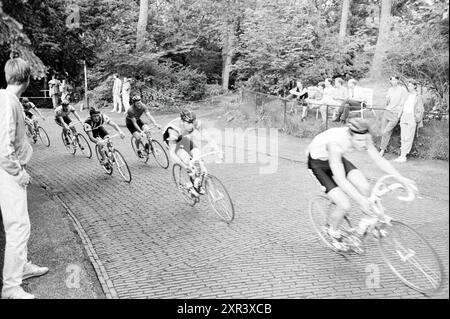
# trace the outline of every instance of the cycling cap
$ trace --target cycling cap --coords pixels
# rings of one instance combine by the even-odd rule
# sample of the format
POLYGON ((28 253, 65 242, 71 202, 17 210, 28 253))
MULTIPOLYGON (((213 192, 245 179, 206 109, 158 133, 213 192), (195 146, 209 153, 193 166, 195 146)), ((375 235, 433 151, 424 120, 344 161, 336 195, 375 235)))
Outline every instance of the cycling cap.
POLYGON ((370 128, 369 124, 366 120, 358 118, 355 118, 348 120, 347 125, 351 131, 352 132, 358 134, 365 134, 370 132, 370 128))
POLYGON ((196 119, 196 114, 193 112, 189 110, 182 110, 180 113, 180 118, 184 121, 189 123, 193 123, 196 119))
POLYGON ((131 99, 132 102, 136 102, 141 100, 141 97, 138 95, 134 95, 131 99))
POLYGON ((100 111, 94 107, 92 107, 89 112, 90 116, 98 114, 100 114, 100 111))

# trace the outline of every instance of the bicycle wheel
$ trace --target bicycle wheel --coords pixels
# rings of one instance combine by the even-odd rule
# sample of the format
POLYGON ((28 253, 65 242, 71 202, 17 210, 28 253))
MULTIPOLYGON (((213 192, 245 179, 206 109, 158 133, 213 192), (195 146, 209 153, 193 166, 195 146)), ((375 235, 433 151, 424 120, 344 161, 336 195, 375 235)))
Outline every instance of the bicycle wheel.
POLYGON ((136 139, 133 135, 131 138, 131 144, 134 152, 138 159, 144 162, 145 163, 147 162, 149 158, 148 153, 147 154, 144 150, 144 146, 141 140, 139 143, 141 152, 141 156, 139 156, 137 151, 136 144, 136 139))
POLYGON ((207 175, 205 182, 205 189, 208 196, 209 201, 213 209, 217 214, 220 218, 229 223, 234 219, 235 212, 233 203, 225 187, 220 180, 216 177, 212 175, 207 175))
POLYGON ((47 133, 46 132, 43 128, 39 126, 37 130, 37 132, 42 143, 47 147, 51 146, 50 145, 50 140, 47 133))
POLYGON ((121 154, 118 150, 114 150, 113 153, 114 161, 120 174, 126 182, 130 183, 132 179, 132 176, 129 168, 125 160, 121 154))
POLYGON ((66 143, 66 140, 64 132, 61 132, 61 136, 63 143, 63 144, 70 154, 75 154, 76 150, 73 143, 73 136, 71 132, 68 132, 67 135, 67 139, 69 143, 66 143))
POLYGON ((90 158, 92 157, 92 151, 88 142, 84 136, 80 133, 77 133, 76 138, 77 136, 77 141, 79 148, 85 157, 90 158))
POLYGON ((95 149, 96 155, 100 165, 101 165, 103 169, 107 174, 111 175, 113 172, 113 168, 109 161, 105 164, 102 164, 102 158, 100 152, 99 146, 97 145, 96 144, 95 149))
MULTIPOLYGON (((329 198, 323 195, 315 195, 309 202, 309 216, 314 229, 319 236, 322 241, 327 247, 340 254, 344 253, 339 250, 332 244, 332 240, 328 234, 326 226, 329 224, 329 217, 330 213, 334 210, 335 204, 331 202, 329 198)), ((350 221, 345 217, 340 228, 345 229, 351 228, 350 221)))
POLYGON ((156 161, 162 168, 167 169, 169 165, 169 161, 168 156, 165 150, 161 144, 157 141, 153 139, 152 138, 151 143, 152 153, 156 161))
POLYGON ((410 287, 424 294, 430 294, 436 292, 441 288, 443 280, 443 270, 441 262, 435 251, 429 243, 416 231, 412 228, 400 222, 393 221, 379 232, 382 234, 379 241, 379 248, 383 258, 387 264, 397 277, 410 287))
POLYGON ((173 164, 173 177, 175 184, 177 188, 181 193, 184 200, 190 204, 192 206, 194 206, 199 200, 199 199, 193 196, 190 192, 187 186, 189 183, 192 184, 190 178, 185 169, 182 168, 179 164, 175 164, 174 166, 173 164))

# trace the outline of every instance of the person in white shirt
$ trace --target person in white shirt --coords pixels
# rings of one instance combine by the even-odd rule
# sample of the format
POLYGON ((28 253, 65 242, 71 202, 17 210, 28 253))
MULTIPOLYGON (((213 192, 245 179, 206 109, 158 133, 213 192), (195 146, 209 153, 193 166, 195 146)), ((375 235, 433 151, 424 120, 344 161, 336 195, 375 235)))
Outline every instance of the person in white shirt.
POLYGON ((56 77, 56 75, 53 75, 51 80, 48 82, 49 86, 49 94, 52 99, 53 108, 54 108, 58 107, 59 103, 60 95, 60 82, 56 77))
POLYGON ((130 78, 124 77, 121 93, 122 95, 122 103, 124 108, 124 112, 126 113, 130 107, 130 97, 131 87, 130 78))
POLYGON ((417 127, 420 126, 422 121, 424 111, 423 98, 418 94, 417 89, 418 84, 414 81, 410 80, 407 84, 408 93, 404 99, 403 108, 401 112, 400 120, 401 134, 401 152, 400 156, 393 161, 401 163, 406 162, 407 158, 406 157, 411 150, 413 143, 417 127))
POLYGON ((350 111, 355 110, 360 110, 362 103, 366 102, 363 95, 361 87, 357 85, 357 81, 354 79, 350 79, 348 82, 348 92, 347 99, 344 101, 339 109, 335 119, 333 120, 336 122, 345 122, 349 115, 350 111))
POLYGON ((296 83, 296 87, 295 87, 289 91, 290 95, 287 97, 288 99, 294 97, 296 98, 298 107, 302 108, 302 119, 303 121, 306 117, 307 113, 307 103, 305 102, 308 97, 308 95, 307 88, 304 88, 301 81, 297 79, 296 83))
POLYGON ((113 75, 114 80, 113 89, 112 94, 113 92, 113 109, 110 111, 113 112, 121 113, 123 108, 121 97, 122 86, 122 82, 119 77, 117 73, 113 75))
POLYGON ((48 268, 35 266, 27 259, 27 245, 30 234, 30 223, 27 204, 27 186, 30 181, 30 177, 26 171, 25 166, 32 156, 32 149, 26 138, 25 131, 24 112, 19 98, 28 87, 31 70, 29 64, 21 58, 15 58, 8 61, 5 66, 5 76, 8 88, 0 90, 0 205, 6 239, 3 273, 3 285, 1 293, 2 298, 23 299, 34 299, 34 295, 24 291, 21 286, 22 280, 32 277, 42 275, 48 272, 48 268))

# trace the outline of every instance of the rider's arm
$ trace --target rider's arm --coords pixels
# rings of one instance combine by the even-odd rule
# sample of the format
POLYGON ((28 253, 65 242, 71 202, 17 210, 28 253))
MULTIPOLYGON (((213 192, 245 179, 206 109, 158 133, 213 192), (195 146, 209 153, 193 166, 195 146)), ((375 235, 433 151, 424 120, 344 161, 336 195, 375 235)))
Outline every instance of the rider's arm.
POLYGON ((158 126, 155 120, 148 110, 145 112, 145 113, 149 119, 150 119, 153 124, 153 125, 158 126))
POLYGON ((131 120, 134 126, 138 131, 138 132, 142 133, 142 131, 138 124, 137 123, 136 118, 134 117, 132 117, 131 120))
POLYGON ((80 117, 76 111, 74 109, 73 113, 76 118, 81 122, 82 122, 81 118, 80 117))
POLYGON ((42 119, 43 117, 43 116, 39 109, 37 107, 33 107, 33 108, 38 114, 42 119))
POLYGON ((338 145, 334 143, 330 143, 328 146, 329 158, 329 162, 333 175, 333 177, 337 185, 347 194, 359 203, 363 202, 366 198, 347 180, 344 166, 342 160, 342 156, 341 149, 338 145))
POLYGON ((108 124, 114 128, 119 134, 123 132, 122 131, 118 125, 114 122, 111 120, 109 120, 107 124, 108 124))

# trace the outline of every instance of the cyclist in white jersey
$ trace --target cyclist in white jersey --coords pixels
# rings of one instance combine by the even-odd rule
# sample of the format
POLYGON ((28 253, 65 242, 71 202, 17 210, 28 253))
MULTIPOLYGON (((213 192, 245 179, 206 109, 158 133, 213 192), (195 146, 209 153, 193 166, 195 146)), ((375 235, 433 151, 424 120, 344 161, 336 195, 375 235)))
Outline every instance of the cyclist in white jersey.
MULTIPOLYGON (((169 155, 173 162, 180 165, 190 173, 192 169, 189 165, 191 158, 201 156, 201 149, 193 142, 192 133, 201 131, 201 124, 199 120, 197 120, 195 113, 189 110, 182 110, 179 117, 169 122, 163 130, 163 140, 169 149, 169 155)), ((214 140, 205 132, 202 132, 202 137, 208 141, 208 145, 211 145, 216 151, 220 151, 214 140)), ((194 179, 194 188, 199 193, 203 195, 204 191, 201 186, 197 187, 194 179)), ((202 166, 200 171, 203 171, 202 166)))
POLYGON ((338 249, 346 249, 341 242, 341 233, 338 228, 346 213, 351 207, 349 197, 353 199, 360 205, 362 210, 366 212, 370 212, 370 204, 368 197, 370 194, 370 186, 365 176, 349 161, 343 155, 353 150, 360 151, 365 151, 381 170, 390 175, 394 175, 408 188, 416 189, 414 182, 404 177, 386 160, 380 155, 373 143, 369 125, 367 120, 357 118, 348 120, 347 127, 333 128, 321 133, 314 138, 308 147, 306 152, 308 157, 307 166, 322 186, 329 197, 336 205, 336 209, 330 214, 329 218, 328 233, 333 241, 333 245, 338 249))

